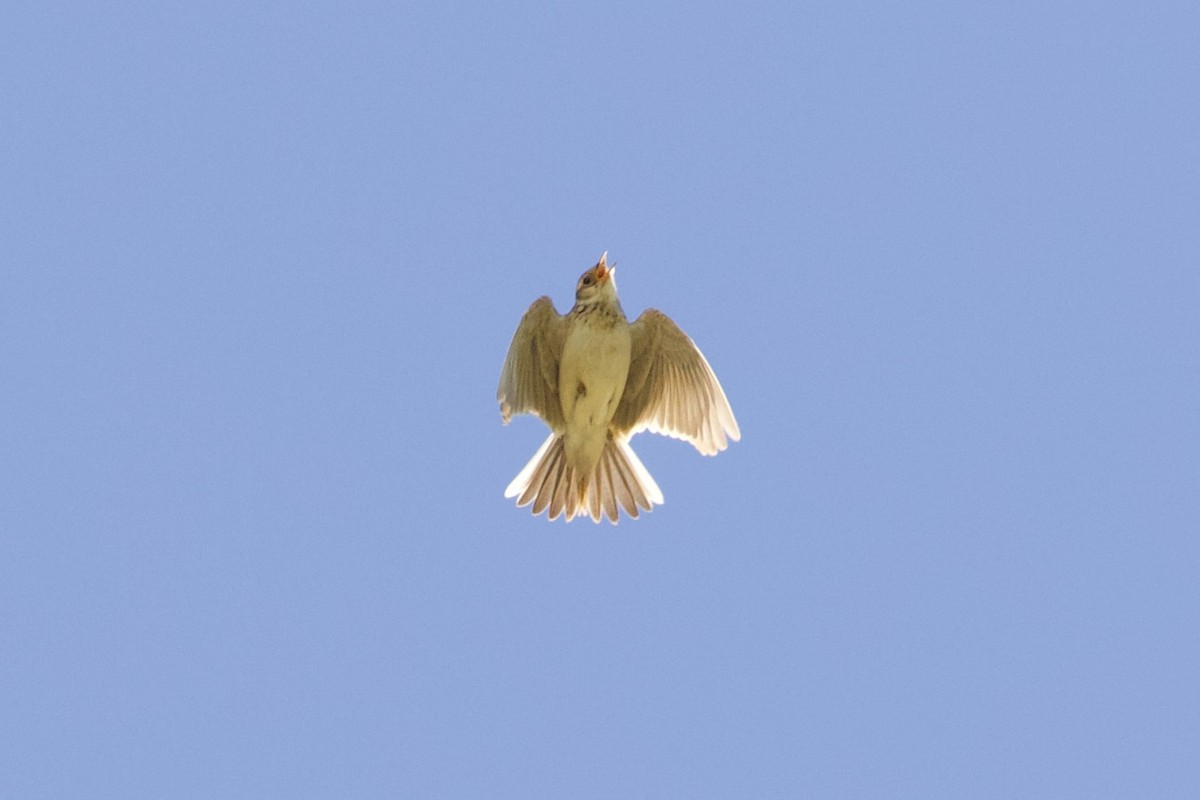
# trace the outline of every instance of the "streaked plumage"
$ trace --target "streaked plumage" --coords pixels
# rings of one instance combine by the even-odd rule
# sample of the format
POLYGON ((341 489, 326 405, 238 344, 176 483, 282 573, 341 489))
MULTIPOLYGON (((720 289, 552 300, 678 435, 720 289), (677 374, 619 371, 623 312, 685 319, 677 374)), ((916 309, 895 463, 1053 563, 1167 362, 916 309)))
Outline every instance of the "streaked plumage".
POLYGON ((739 428, 720 384, 698 347, 667 316, 651 308, 629 324, 617 298, 614 270, 608 267, 605 255, 578 280, 575 307, 566 315, 559 315, 548 296, 535 301, 518 324, 503 367, 497 394, 504 423, 517 413, 535 413, 549 425, 552 433, 505 491, 505 497, 516 497, 518 506, 532 504, 535 516, 548 509, 550 519, 588 514, 598 523, 603 515, 616 524, 620 508, 633 518, 663 501, 662 493, 627 441, 643 429, 687 441, 703 454, 711 456, 727 448, 727 439, 740 440, 739 428))

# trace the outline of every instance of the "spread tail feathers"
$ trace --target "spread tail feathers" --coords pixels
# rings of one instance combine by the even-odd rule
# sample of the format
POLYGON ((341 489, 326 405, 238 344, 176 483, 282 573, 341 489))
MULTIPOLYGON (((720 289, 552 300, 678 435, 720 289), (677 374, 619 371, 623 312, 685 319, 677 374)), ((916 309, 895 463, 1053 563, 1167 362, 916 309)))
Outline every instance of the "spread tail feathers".
POLYGON ((577 476, 574 468, 567 464, 562 437, 552 434, 505 490, 505 498, 518 497, 517 506, 533 505, 532 512, 536 516, 549 507, 549 519, 553 520, 563 514, 568 522, 576 516, 590 515, 597 524, 604 514, 615 525, 621 507, 631 519, 639 517, 639 508, 649 511, 654 505, 663 503, 661 490, 626 441, 608 438, 597 463, 590 475, 577 476))

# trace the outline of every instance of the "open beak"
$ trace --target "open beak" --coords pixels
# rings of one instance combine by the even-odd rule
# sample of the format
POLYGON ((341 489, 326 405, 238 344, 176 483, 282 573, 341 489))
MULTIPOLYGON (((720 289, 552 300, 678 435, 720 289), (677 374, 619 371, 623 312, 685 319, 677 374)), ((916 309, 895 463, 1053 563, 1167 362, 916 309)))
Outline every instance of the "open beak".
POLYGON ((607 264, 607 250, 601 256, 596 268, 597 281, 600 282, 605 280, 613 270, 610 269, 607 264))

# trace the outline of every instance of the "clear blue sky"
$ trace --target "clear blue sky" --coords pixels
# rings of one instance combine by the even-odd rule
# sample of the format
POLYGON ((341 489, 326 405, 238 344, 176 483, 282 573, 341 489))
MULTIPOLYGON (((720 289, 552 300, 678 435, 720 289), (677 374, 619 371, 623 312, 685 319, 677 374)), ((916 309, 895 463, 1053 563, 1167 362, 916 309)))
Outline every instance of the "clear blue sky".
POLYGON ((0 18, 0 437, 0 796, 15 798, 577 798, 1107 798, 1200 796, 1200 81, 1196 3, 779 3, 773 4, 311 3, 92 4, 15 2, 0 18), (726 387, 744 438, 715 459, 648 433, 633 441, 667 501, 638 522, 549 524, 501 495, 545 435, 533 417, 502 427, 494 395, 502 360, 521 313, 542 293, 569 308, 576 277, 606 249, 617 263, 624 309, 662 308, 698 342, 726 387))

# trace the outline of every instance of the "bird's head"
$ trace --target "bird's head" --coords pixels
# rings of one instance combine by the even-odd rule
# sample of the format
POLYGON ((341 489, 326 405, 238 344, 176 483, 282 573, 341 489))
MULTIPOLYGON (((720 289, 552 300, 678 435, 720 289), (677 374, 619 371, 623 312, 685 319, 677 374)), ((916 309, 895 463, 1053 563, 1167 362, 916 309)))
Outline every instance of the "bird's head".
POLYGON ((615 267, 610 267, 607 263, 607 251, 601 255, 597 264, 583 273, 577 282, 576 297, 577 304, 589 304, 601 301, 617 302, 617 290, 615 280, 615 267))

